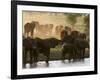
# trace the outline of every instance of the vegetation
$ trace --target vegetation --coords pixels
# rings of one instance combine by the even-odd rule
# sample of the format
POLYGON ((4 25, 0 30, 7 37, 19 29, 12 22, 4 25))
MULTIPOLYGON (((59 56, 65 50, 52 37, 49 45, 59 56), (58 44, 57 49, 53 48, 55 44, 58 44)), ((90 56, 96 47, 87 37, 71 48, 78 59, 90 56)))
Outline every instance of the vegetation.
POLYGON ((83 29, 84 27, 84 31, 88 36, 89 34, 89 14, 83 13, 64 13, 65 17, 66 15, 66 20, 70 25, 74 27, 77 22, 77 18, 79 17, 83 19, 82 21, 84 22, 80 22, 83 24, 80 24, 84 26, 80 27, 83 29))

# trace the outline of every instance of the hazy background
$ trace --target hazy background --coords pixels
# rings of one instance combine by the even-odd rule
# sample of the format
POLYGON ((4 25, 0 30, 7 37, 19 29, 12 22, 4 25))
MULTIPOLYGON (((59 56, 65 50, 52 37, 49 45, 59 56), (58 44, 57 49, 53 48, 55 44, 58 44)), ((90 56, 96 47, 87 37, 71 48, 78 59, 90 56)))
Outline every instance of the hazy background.
POLYGON ((38 21, 40 26, 39 27, 36 32, 36 28, 35 30, 34 33, 35 37, 39 37, 43 38, 48 37, 55 37, 59 39, 60 37, 60 33, 62 29, 62 27, 57 33, 57 26, 63 26, 64 29, 65 26, 69 26, 72 30, 77 30, 83 33, 83 32, 87 34, 88 37, 89 35, 89 14, 85 13, 87 14, 83 13, 85 14, 81 13, 67 13, 51 12, 41 12, 27 11, 23 11, 23 34, 24 32, 24 25, 29 22, 36 21, 38 21), (46 26, 49 26, 51 23, 53 26, 52 30, 46 26))

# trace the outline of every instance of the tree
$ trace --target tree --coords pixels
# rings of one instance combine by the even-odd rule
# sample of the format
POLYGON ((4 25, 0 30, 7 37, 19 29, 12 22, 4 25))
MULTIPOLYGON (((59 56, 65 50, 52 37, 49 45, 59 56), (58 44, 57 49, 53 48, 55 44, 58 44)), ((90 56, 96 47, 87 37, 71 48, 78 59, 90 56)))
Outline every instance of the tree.
POLYGON ((67 20, 73 27, 77 21, 76 19, 78 19, 76 18, 83 15, 80 13, 64 13, 68 20, 67 20))
POLYGON ((89 34, 89 22, 90 22, 89 18, 89 14, 85 15, 84 14, 84 19, 83 17, 85 26, 85 31, 87 34, 88 36, 89 34))

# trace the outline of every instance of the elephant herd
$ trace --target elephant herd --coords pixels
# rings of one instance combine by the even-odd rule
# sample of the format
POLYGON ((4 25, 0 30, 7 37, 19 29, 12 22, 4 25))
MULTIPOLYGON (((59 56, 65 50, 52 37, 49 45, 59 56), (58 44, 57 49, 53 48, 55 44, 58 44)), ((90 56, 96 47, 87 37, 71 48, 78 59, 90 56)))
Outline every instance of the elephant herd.
POLYGON ((70 35, 66 36, 66 37, 63 41, 55 38, 49 38, 43 39, 36 37, 38 38, 34 38, 28 37, 27 38, 23 37, 23 66, 24 68, 27 62, 27 54, 30 54, 30 59, 29 61, 31 68, 33 63, 34 63, 36 68, 36 64, 38 61, 38 57, 41 52, 45 57, 46 58, 45 61, 47 65, 48 66, 49 66, 50 54, 51 53, 50 50, 51 48, 55 48, 57 45, 61 45, 61 58, 63 62, 66 58, 65 57, 67 54, 69 63, 72 59, 73 61, 80 60, 84 60, 85 56, 85 49, 88 48, 89 48, 89 41, 86 40, 86 36, 87 37, 85 33, 81 33, 77 31, 72 31, 70 35))
POLYGON ((24 24, 23 29, 23 35, 27 37, 29 36, 32 37, 45 37, 52 36, 56 35, 58 37, 63 29, 64 27, 64 25, 60 25, 59 23, 59 25, 55 25, 50 23, 46 24, 42 24, 37 21, 30 21, 32 22, 28 22, 24 24))
POLYGON ((79 60, 80 62, 80 60, 84 61, 85 55, 85 49, 88 48, 89 50, 89 41, 86 40, 86 34, 84 33, 80 33, 77 31, 72 31, 70 35, 66 36, 64 40, 61 42, 64 42, 62 50, 62 59, 64 62, 66 53, 68 56, 69 63, 70 62, 72 58, 74 62, 75 61, 79 60))

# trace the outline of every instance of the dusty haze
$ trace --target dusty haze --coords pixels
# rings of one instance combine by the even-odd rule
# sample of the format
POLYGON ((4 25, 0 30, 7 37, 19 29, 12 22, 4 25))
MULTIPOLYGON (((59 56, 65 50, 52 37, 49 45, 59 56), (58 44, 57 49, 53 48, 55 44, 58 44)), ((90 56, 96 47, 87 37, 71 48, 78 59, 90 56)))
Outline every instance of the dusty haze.
MULTIPOLYGON (((42 37, 40 38, 49 37, 53 37, 60 38, 60 34, 57 34, 55 27, 56 29, 56 27, 61 25, 62 26, 64 27, 67 26, 71 27, 72 30, 77 30, 81 32, 87 33, 89 35, 88 32, 89 34, 89 31, 87 27, 89 27, 88 25, 86 28, 86 24, 84 22, 84 16, 89 14, 82 14, 81 12, 81 15, 76 17, 75 18, 76 18, 76 22, 73 24, 72 25, 70 20, 68 19, 71 19, 67 17, 70 17, 67 15, 72 14, 72 13, 65 14, 66 13, 60 13, 56 12, 58 13, 54 12, 41 12, 27 11, 23 11, 23 34, 24 32, 24 25, 29 22, 36 21, 40 22, 39 23, 39 25, 42 25, 40 27, 45 25, 45 28, 44 32, 41 30, 40 29, 37 33, 36 30, 34 32, 35 37, 42 37), (51 32, 50 29, 46 29, 47 28, 46 25, 51 25, 49 24, 53 24, 53 27, 51 32), (40 35, 38 33, 42 33, 40 35), (49 32, 51 33, 46 33, 49 32)), ((75 13, 73 13, 73 14, 77 14, 75 13)), ((88 15, 87 17, 89 17, 88 15)), ((72 18, 74 19, 74 17, 72 18)))

